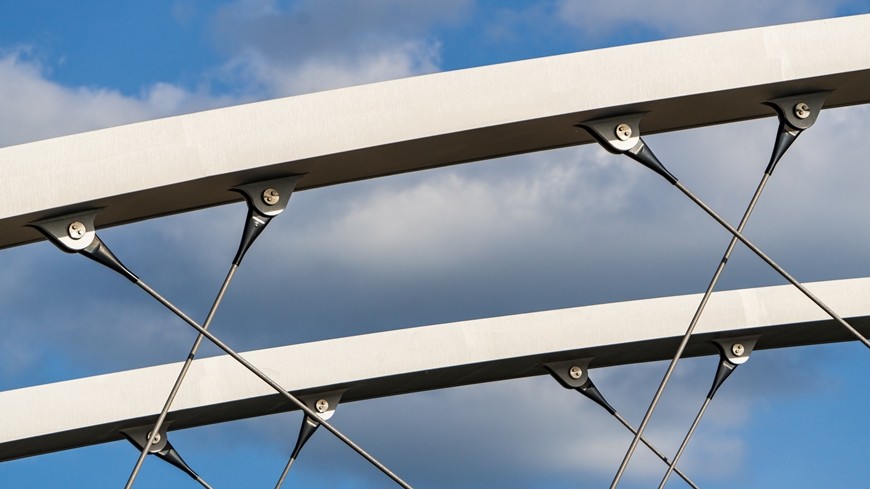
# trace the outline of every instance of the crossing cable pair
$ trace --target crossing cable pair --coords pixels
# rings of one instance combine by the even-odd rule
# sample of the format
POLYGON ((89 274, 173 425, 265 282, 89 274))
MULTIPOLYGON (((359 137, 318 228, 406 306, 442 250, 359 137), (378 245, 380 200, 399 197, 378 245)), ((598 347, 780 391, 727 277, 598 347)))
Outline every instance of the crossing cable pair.
MULTIPOLYGON (((97 211, 93 211, 32 223, 63 250, 72 253, 77 252, 112 269, 133 282, 200 333, 164 408, 166 413, 203 336, 209 340, 265 382, 304 412, 303 428, 282 480, 302 445, 320 424, 403 487, 411 487, 333 427, 315 410, 288 392, 209 332, 207 328, 244 254, 272 217, 255 210, 258 202, 281 196, 279 192, 271 193, 266 191, 256 196, 240 188, 248 200, 249 214, 239 251, 203 326, 192 319, 146 284, 121 263, 96 234, 93 223, 97 211), (306 430, 306 423, 315 427, 306 430)), ((803 102, 787 108, 784 100, 770 101, 781 115, 781 128, 770 164, 739 229, 735 229, 686 188, 659 161, 639 136, 640 114, 581 123, 610 151, 627 155, 651 169, 674 185, 733 235, 732 243, 719 266, 723 265, 738 239, 833 318, 851 332, 869 348, 870 342, 744 237, 741 233, 745 223, 776 163, 800 132, 810 126, 805 123, 791 124, 791 112, 799 119, 810 119, 810 125, 821 108, 822 97, 814 108, 803 102)), ((672 370, 681 353, 676 356, 640 426, 636 431, 634 440, 611 486, 616 486, 642 434, 672 370)), ((158 419, 158 423, 146 436, 147 440, 143 444, 143 453, 157 453, 154 446, 160 437, 162 420, 158 419)), ((131 486, 144 457, 141 454, 127 487, 131 486)), ((706 301, 718 277, 719 269, 702 304, 706 301)), ((694 328, 703 306, 696 315, 690 328, 694 328)), ((684 339, 684 343, 688 341, 690 330, 684 339)), ((676 459, 668 465, 675 466, 676 459)))
MULTIPOLYGON (((680 182, 659 160, 640 136, 639 123, 643 114, 630 114, 625 116, 588 121, 577 125, 588 131, 604 148, 613 153, 626 155, 658 174, 674 186, 732 234, 732 239, 665 374, 618 470, 611 484, 611 489, 616 488, 639 442, 655 408, 696 326, 737 241, 741 242, 866 346, 870 349, 870 342, 859 332, 751 242, 741 234, 768 180, 779 161, 800 133, 814 123, 829 92, 818 92, 794 97, 785 97, 771 100, 766 103, 775 109, 779 118, 779 128, 770 161, 737 229, 732 226, 680 182)), ((712 389, 707 401, 693 424, 693 430, 716 390, 712 389)), ((672 461, 660 487, 664 486, 680 454, 672 461)), ((684 440, 679 453, 684 449, 692 432, 684 440)))
MULTIPOLYGON (((411 489, 411 486, 329 423, 323 411, 313 408, 289 392, 207 330, 222 299, 245 254, 273 217, 283 212, 301 174, 243 185, 232 189, 243 194, 248 205, 247 217, 236 256, 203 324, 198 323, 148 285, 122 263, 97 235, 94 222, 98 209, 30 223, 41 232, 61 250, 70 253, 78 253, 111 269, 128 279, 192 327, 199 333, 153 427, 145 432, 136 429, 121 433, 142 451, 124 488, 128 489, 132 487, 146 456, 152 453, 181 469, 206 488, 211 487, 185 463, 167 440, 164 421, 204 337, 254 374, 302 411, 304 416, 303 427, 310 421, 317 426, 322 425, 330 432, 403 488, 411 489)), ((297 453, 296 451, 281 478, 282 482, 297 453)))
MULTIPOLYGON (((637 431, 606 399, 593 382, 588 371, 593 358, 583 358, 578 360, 550 363, 543 366, 557 382, 566 388, 575 390, 591 400, 604 409, 621 423, 627 430, 636 435, 637 431)), ((694 489, 699 489, 696 484, 652 444, 645 437, 640 437, 640 441, 644 443, 657 457, 670 467, 674 467, 674 471, 688 484, 694 489)))

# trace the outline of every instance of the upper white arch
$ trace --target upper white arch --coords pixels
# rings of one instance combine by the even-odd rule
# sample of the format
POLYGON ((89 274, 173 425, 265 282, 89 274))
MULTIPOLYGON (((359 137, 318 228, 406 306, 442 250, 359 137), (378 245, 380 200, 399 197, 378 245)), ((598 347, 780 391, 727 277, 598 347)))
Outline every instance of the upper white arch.
POLYGON ((90 208, 103 208, 95 224, 102 227, 239 200, 228 188, 241 183, 293 173, 305 173, 298 190, 434 167, 590 142, 587 132, 573 128, 579 121, 629 112, 648 111, 641 127, 646 134, 773 115, 773 110, 760 104, 767 99, 809 91, 834 90, 825 105, 831 107, 870 102, 870 50, 855 48, 870 30, 870 15, 864 15, 660 41, 429 75, 225 108, 112 128, 0 149, 0 249, 43 238, 34 230, 25 226, 28 222, 90 208))

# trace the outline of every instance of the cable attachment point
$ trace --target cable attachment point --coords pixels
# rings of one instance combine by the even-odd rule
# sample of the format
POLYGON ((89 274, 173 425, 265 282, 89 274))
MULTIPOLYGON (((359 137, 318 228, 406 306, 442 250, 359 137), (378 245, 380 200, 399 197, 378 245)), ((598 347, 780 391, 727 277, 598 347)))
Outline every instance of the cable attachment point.
POLYGON ((134 283, 138 282, 138 277, 125 267, 121 262, 102 241, 96 233, 94 222, 96 215, 101 209, 93 209, 88 211, 72 214, 57 218, 52 218, 33 222, 28 224, 41 232, 54 244, 63 251, 69 253, 79 253, 119 273, 134 283))
MULTIPOLYGON (((596 403, 617 419, 623 426, 633 434, 637 434, 637 430, 610 405, 594 384, 588 374, 588 369, 593 357, 576 360, 549 363, 542 366, 566 389, 574 389, 596 403)), ((666 464, 670 465, 669 461, 659 450, 643 437, 639 439, 657 456, 666 464)), ((690 487, 697 489, 698 487, 689 477, 678 468, 673 469, 684 479, 690 487)))
POLYGON ((822 91, 792 96, 777 98, 763 102, 776 110, 779 121, 779 128, 769 164, 765 173, 771 174, 779 161, 800 133, 813 125, 822 109, 825 99, 833 92, 829 91, 822 91))
MULTIPOLYGON (((300 396, 299 399, 316 412, 319 418, 323 420, 329 420, 333 415, 342 396, 345 391, 341 390, 321 394, 306 396, 300 396)), ((306 414, 301 428, 299 437, 291 459, 295 459, 298 454, 307 440, 320 425, 319 421, 306 414), (312 425, 314 428, 307 428, 307 425, 312 425), (310 429, 310 433, 306 432, 310 429)))
POLYGON ((594 358, 584 358, 584 359, 550 363, 543 366, 564 388, 573 389, 577 391, 593 401, 606 410, 612 415, 617 415, 617 411, 609 404, 594 384, 588 374, 589 365, 594 358))
MULTIPOLYGON (((154 438, 154 442, 149 447, 148 452, 167 462, 181 470, 205 487, 211 488, 182 458, 169 441, 167 434, 167 427, 168 423, 164 423, 154 438)), ((147 425, 126 429, 121 431, 122 435, 132 444, 141 451, 148 442, 151 437, 151 425, 147 425)))
POLYGON ((797 131, 802 131, 807 129, 813 125, 822 109, 826 98, 833 92, 831 91, 816 92, 777 98, 763 102, 775 109, 782 122, 789 126, 790 129, 797 131))
MULTIPOLYGON (((306 396, 298 396, 299 400, 303 402, 314 411, 317 413, 318 418, 324 420, 328 420, 332 417, 345 390, 342 390, 319 394, 306 396)), ((276 489, 280 488, 289 471, 305 444, 311 437, 320 425, 320 421, 305 413, 300 429, 295 446, 280 478, 276 485, 276 489)))
POLYGON ((645 113, 636 113, 617 117, 605 118, 582 122, 576 126, 585 129, 608 151, 614 154, 624 154, 654 171, 667 180, 670 184, 676 184, 677 178, 667 170, 640 136, 639 122, 645 113))
POLYGON ((720 352, 720 361, 710 390, 706 399, 712 399, 718 389, 738 366, 748 361, 750 355, 759 337, 757 336, 744 337, 733 339, 719 339, 714 341, 720 352))
POLYGON ((573 360, 544 364, 543 367, 564 387, 568 389, 576 389, 582 386, 589 378, 588 373, 589 365, 593 359, 590 357, 577 360, 573 360))
POLYGON ((95 216, 101 209, 94 209, 87 211, 55 218, 46 219, 29 223, 28 226, 35 228, 41 232, 54 244, 63 251, 69 253, 77 253, 92 244, 96 236, 96 229, 94 223, 95 216))
POLYGON ((304 175, 293 175, 291 176, 245 184, 234 187, 231 190, 241 193, 245 197, 248 207, 248 212, 241 240, 238 251, 233 261, 234 265, 239 265, 247 251, 272 218, 278 215, 285 209, 298 181, 304 175))

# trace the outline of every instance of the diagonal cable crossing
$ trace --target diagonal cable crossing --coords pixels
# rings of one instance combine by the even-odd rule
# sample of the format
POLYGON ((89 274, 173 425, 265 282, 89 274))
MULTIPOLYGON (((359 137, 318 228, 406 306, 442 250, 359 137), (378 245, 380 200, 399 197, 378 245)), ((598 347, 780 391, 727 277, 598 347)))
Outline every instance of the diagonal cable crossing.
MULTIPOLYGON (((169 406, 180 386, 203 336, 292 403, 307 416, 317 419, 318 413, 252 364, 148 285, 122 263, 101 240, 97 234, 93 223, 96 210, 37 222, 30 224, 42 232, 61 250, 70 253, 78 253, 118 273, 131 281, 198 332, 198 337, 164 407, 164 411, 168 412, 169 406)), ((245 228, 237 255, 206 321, 211 319, 238 265, 247 250, 271 218, 270 212, 255 212, 249 208, 248 223, 245 228)), ((357 444, 321 417, 320 424, 401 487, 411 489, 410 485, 357 444)), ((132 487, 144 459, 159 435, 159 430, 155 428, 148 435, 139 458, 125 488, 132 487)), ((263 194, 264 205, 269 205, 268 201, 276 196, 268 188, 263 194)), ((248 202, 253 207, 258 207, 257 203, 248 202)), ((158 418, 158 428, 163 421, 158 418)))
MULTIPOLYGON (((203 324, 203 330, 208 328, 231 282, 247 251, 272 218, 283 212, 300 177, 300 175, 245 185, 237 189, 245 196, 248 209, 242 236, 236 255, 203 324)), ((143 447, 124 489, 131 488, 156 436, 160 433, 160 429, 182 384, 202 342, 203 336, 200 332, 196 338, 158 417, 152 429, 148 440, 143 447)))
MULTIPOLYGON (((281 486, 304 444, 320 424, 399 485, 408 488, 408 484, 330 424, 324 416, 310 405, 292 394, 237 353, 208 330, 246 252, 273 217, 284 210, 285 203, 300 176, 291 176, 281 185, 275 180, 239 187, 248 202, 248 213, 238 251, 203 323, 197 323, 122 264, 97 235, 93 223, 95 211, 32 223, 64 251, 76 252, 113 270, 128 279, 196 330, 198 334, 156 421, 141 443, 135 442, 141 451, 125 487, 132 487, 148 453, 157 453, 155 446, 165 434, 167 416, 204 338, 210 341, 301 410, 304 416, 297 443, 276 486, 281 486)), ((606 402, 589 378, 583 385, 572 387, 602 406, 635 436, 611 484, 611 489, 617 486, 639 442, 643 442, 669 467, 659 487, 664 487, 671 473, 675 472, 694 488, 698 486, 675 466, 718 387, 714 385, 674 458, 670 460, 644 438, 643 433, 672 374, 701 318, 713 291, 736 245, 740 241, 819 307, 870 349, 870 341, 746 238, 743 234, 746 225, 777 164, 798 136, 812 124, 822 107, 826 92, 769 101, 778 112, 780 124, 770 161, 738 226, 734 228, 685 186, 665 168, 638 134, 639 115, 591 121, 582 124, 609 150, 629 156, 663 177, 732 234, 731 239, 723 255, 640 425, 636 429, 606 402)), ((716 375, 720 385, 734 367, 722 362, 719 371, 728 373, 716 375)), ((194 476, 205 487, 209 487, 205 480, 194 476)), ((165 455, 175 451, 171 446, 165 455)))
POLYGON ((617 487, 671 375, 697 323, 737 241, 741 242, 866 346, 870 349, 870 341, 752 243, 742 235, 743 229, 777 163, 799 134, 813 123, 821 107, 827 93, 807 94, 799 98, 794 97, 775 99, 770 102, 776 109, 780 118, 780 128, 770 162, 737 229, 733 227, 679 181, 658 159, 638 134, 641 114, 583 122, 579 126, 588 130, 604 148, 611 152, 626 155, 663 177, 732 234, 732 239, 715 273, 652 401, 611 484, 611 489, 617 487), (804 100, 791 107, 782 108, 794 100, 804 100))

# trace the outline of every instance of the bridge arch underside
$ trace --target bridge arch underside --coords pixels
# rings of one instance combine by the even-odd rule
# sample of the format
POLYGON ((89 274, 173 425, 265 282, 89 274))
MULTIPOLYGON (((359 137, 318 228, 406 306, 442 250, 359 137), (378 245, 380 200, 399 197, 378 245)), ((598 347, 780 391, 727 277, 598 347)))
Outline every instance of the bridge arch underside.
MULTIPOLYGON (((238 193, 232 188, 292 178, 288 194, 355 181, 512 155, 598 142, 656 169, 638 132, 645 135, 767 117, 785 120, 778 134, 786 148, 803 128, 798 108, 803 96, 818 97, 825 109, 870 103, 870 51, 841 49, 870 33, 870 15, 690 37, 437 74, 201 112, 0 149, 0 248, 14 247, 46 239, 32 224, 50 222, 59 246, 75 242, 72 226, 83 216, 91 240, 98 229, 245 200, 251 208, 252 229, 274 217, 257 199, 260 193, 238 193), (612 134, 594 131, 596 121, 613 122, 612 134), (790 105, 776 108, 768 102, 786 97, 790 105)), ((293 395, 305 399, 339 392, 342 403, 546 374, 553 365, 572 365, 590 369, 671 359, 703 295, 695 294, 563 309, 395 330, 245 352, 241 355, 293 395)), ((10 460, 122 439, 127 431, 155 424, 167 391, 183 364, 175 363, 0 392, 0 460, 10 460)), ((758 350, 850 341, 870 333, 870 278, 807 283, 805 294, 792 285, 714 292, 682 356, 724 355, 720 342, 742 341, 758 350), (810 292, 824 299, 837 318, 806 298, 810 292)), ((257 382, 228 355, 194 360, 186 381, 201 388, 181 390, 164 422, 176 430, 300 409, 265 383, 257 382)), ((132 273, 126 277, 146 289, 132 273)))

